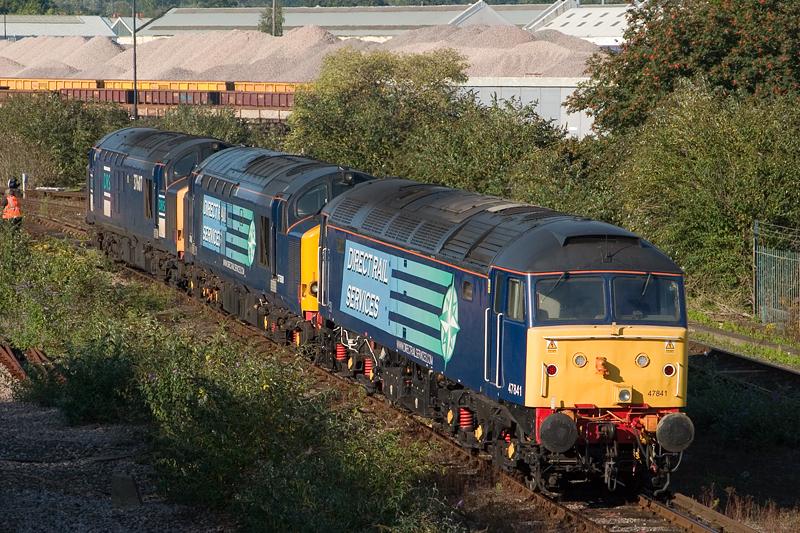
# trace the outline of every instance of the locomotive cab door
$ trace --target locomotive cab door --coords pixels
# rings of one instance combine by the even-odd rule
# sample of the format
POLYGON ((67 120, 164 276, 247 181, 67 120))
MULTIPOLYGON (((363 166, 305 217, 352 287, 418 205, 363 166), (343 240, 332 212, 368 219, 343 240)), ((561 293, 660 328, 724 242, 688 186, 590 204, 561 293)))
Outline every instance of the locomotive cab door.
POLYGON ((524 277, 496 269, 491 277, 491 305, 485 309, 486 342, 484 348, 484 381, 490 385, 489 390, 493 387, 503 389, 509 385, 508 378, 512 375, 516 377, 521 364, 524 368, 525 350, 527 333, 525 305, 526 281, 524 277))

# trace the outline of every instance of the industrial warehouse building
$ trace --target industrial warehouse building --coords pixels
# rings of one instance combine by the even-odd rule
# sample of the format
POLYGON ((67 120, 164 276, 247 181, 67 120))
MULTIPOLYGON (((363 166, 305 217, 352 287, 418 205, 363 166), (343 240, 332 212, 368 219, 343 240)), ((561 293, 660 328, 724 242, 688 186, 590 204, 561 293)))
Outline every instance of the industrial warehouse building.
POLYGON ((112 38, 117 37, 107 19, 99 16, 71 16, 49 15, 3 15, 0 21, 0 28, 2 39, 17 40, 25 37, 38 36, 86 37, 94 37, 99 36, 112 38))
MULTIPOLYGON (((284 31, 303 26, 319 26, 341 38, 357 38, 379 41, 388 39, 405 31, 446 24, 511 24, 521 27, 536 19, 548 6, 543 4, 487 5, 482 0, 471 6, 460 5, 341 7, 283 7, 284 21, 284 31)), ((138 35, 144 38, 165 37, 187 32, 227 30, 257 30, 264 8, 173 8, 144 28, 138 35)))
MULTIPOLYGON (((602 5, 582 6, 575 0, 558 0, 552 4, 488 5, 481 0, 471 5, 314 8, 285 8, 285 33, 300 27, 319 26, 330 36, 389 44, 396 42, 393 38, 410 31, 426 31, 429 38, 420 48, 400 51, 417 51, 450 44, 436 42, 449 32, 444 26, 466 29, 477 25, 495 27, 498 41, 504 41, 506 35, 527 32, 549 42, 550 49, 586 42, 591 47, 616 48, 622 43, 629 5, 602 5), (574 43, 563 42, 552 34, 570 36, 574 43), (514 29, 507 32, 500 29, 504 25, 514 29)), ((534 52, 518 52, 500 43, 494 65, 509 65, 488 72, 483 57, 483 70, 475 69, 465 87, 487 103, 495 99, 515 99, 524 103, 535 103, 540 115, 566 128, 571 135, 581 138, 591 132, 592 119, 583 113, 568 113, 563 104, 580 82, 586 54, 570 64, 565 58, 555 59, 558 68, 546 67, 534 52)), ((137 40, 144 45, 172 37, 179 41, 199 32, 252 31, 257 29, 264 8, 175 8, 155 20, 137 19, 137 40)), ((48 16, 36 17, 8 16, 9 37, 34 36, 58 36, 105 37, 125 46, 132 41, 133 20, 129 18, 73 17, 48 16)), ((295 62, 270 74, 261 66, 229 73, 228 63, 241 62, 224 53, 225 63, 215 63, 206 56, 197 57, 189 64, 180 62, 180 58, 194 52, 182 48, 167 68, 150 72, 151 79, 174 80, 265 81, 250 75, 268 76, 270 81, 302 81, 314 78, 291 75, 295 62), (198 64, 210 63, 201 69, 198 64)), ((127 66, 111 60, 113 49, 108 58, 96 64, 98 68, 80 67, 81 72, 64 71, 64 75, 74 77, 85 72, 86 79, 127 79, 127 66), (118 67, 117 73, 99 67, 112 63, 118 67)), ((47 69, 17 69, 27 77, 41 70, 37 77, 53 77, 42 73, 62 65, 47 64, 47 69)), ((480 49, 481 44, 470 41, 458 42, 458 46, 466 46, 465 51, 480 49)), ((544 61, 552 61, 560 52, 544 52, 557 54, 544 61)))

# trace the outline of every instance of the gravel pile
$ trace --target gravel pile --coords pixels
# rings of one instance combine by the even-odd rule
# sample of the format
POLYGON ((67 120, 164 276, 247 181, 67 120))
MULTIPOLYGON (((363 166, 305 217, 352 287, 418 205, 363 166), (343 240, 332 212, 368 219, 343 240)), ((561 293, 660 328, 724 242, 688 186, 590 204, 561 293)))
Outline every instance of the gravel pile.
MULTIPOLYGON (((461 28, 443 25, 406 32, 384 43, 369 43, 358 40, 341 40, 320 27, 312 26, 293 29, 281 38, 254 31, 229 31, 194 33, 142 43, 138 48, 138 74, 141 79, 179 79, 245 81, 308 81, 316 78, 325 55, 344 47, 366 50, 387 50, 402 53, 416 53, 451 47, 467 58, 469 76, 580 76, 584 74, 586 59, 599 49, 589 42, 551 30, 531 33, 515 27, 474 25, 461 28)), ((36 37, 10 43, 0 41, 0 76, 33 77, 68 77, 90 79, 128 79, 132 77, 132 50, 124 48, 103 37, 83 38, 36 37)))

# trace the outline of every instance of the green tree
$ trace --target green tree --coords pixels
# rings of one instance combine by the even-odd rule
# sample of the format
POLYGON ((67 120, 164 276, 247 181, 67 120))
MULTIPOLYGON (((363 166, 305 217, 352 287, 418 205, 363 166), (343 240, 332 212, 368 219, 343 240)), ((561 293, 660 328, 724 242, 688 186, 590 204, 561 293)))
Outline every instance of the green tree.
POLYGON ((290 131, 287 141, 288 149, 379 174, 393 173, 393 160, 413 131, 425 122, 445 119, 452 110, 457 84, 466 80, 464 59, 451 50, 442 50, 424 54, 400 55, 384 52, 362 53, 348 47, 326 57, 319 77, 309 88, 300 90, 295 97, 295 106, 289 119, 290 131))
POLYGON ((229 108, 214 109, 207 107, 188 105, 182 105, 168 110, 163 118, 154 120, 153 126, 165 130, 176 131, 193 135, 213 137, 234 144, 243 144, 248 142, 249 138, 248 129, 244 122, 237 118, 233 109, 229 108))
POLYGON ((274 24, 274 34, 273 31, 273 7, 266 7, 260 18, 258 27, 259 31, 277 36, 283 35, 283 29, 284 17, 281 4, 277 1, 276 6, 276 14, 274 24))
POLYGON ((511 197, 515 192, 515 180, 509 178, 521 161, 528 155, 554 145, 563 138, 565 132, 538 116, 533 105, 521 105, 515 102, 493 102, 490 106, 482 105, 471 95, 456 95, 446 114, 421 121, 412 129, 407 140, 396 154, 393 173, 416 180, 431 182, 492 195, 511 197))
POLYGON ((711 88, 724 94, 738 92, 763 96, 798 92, 800 83, 800 34, 797 29, 800 18, 800 2, 787 2, 783 0, 764 0, 745 2, 730 0, 650 0, 629 12, 629 26, 625 33, 625 42, 619 54, 597 54, 589 63, 590 80, 579 89, 569 104, 573 110, 586 109, 595 116, 595 124, 601 130, 618 132, 643 123, 652 109, 673 90, 680 79, 702 75, 711 88))
MULTIPOLYGON (((88 151, 104 134, 129 124, 127 112, 120 107, 85 103, 73 100, 65 100, 56 94, 15 95, 0 108, 0 132, 22 144, 31 144, 38 152, 48 154, 56 169, 50 181, 42 180, 40 176, 31 176, 40 185, 76 186, 84 183, 88 151)), ((0 146, 0 151, 9 151, 9 146, 0 146)))
POLYGON ((750 294, 752 226, 755 219, 792 227, 800 227, 800 182, 797 171, 800 166, 800 138, 795 134, 800 126, 800 111, 795 97, 778 97, 767 100, 752 96, 743 99, 735 97, 719 98, 709 86, 684 84, 653 113, 650 120, 631 137, 628 145, 629 155, 619 169, 615 182, 617 202, 622 203, 623 224, 653 241, 687 270, 694 286, 735 297, 742 304, 750 294))
POLYGON ((0 0, 0 13, 27 14, 47 14, 53 11, 53 3, 49 0, 0 0))
POLYGON ((612 223, 626 225, 616 188, 618 171, 627 156, 627 139, 622 136, 603 136, 599 138, 589 137, 579 140, 568 138, 538 150, 528 150, 511 170, 507 178, 512 188, 511 197, 524 202, 541 205, 564 212, 590 217, 612 223))

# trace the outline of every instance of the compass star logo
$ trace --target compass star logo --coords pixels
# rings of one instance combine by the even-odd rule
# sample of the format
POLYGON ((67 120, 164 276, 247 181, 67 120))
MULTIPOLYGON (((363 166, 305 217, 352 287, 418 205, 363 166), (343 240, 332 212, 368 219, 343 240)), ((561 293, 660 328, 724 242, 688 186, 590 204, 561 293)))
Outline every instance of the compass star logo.
POLYGON ((256 250, 256 234, 254 221, 251 221, 249 228, 247 245, 248 249, 248 266, 252 266, 256 250))
POLYGON ((460 330, 458 319, 458 304, 457 295, 453 284, 451 285, 445 295, 442 312, 439 318, 441 330, 442 353, 446 365, 451 358, 454 350, 457 335, 460 330))

